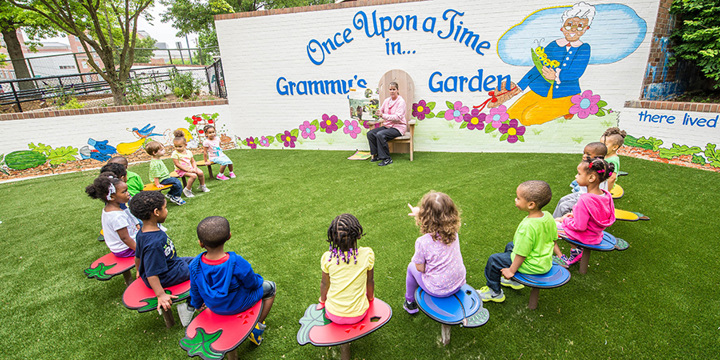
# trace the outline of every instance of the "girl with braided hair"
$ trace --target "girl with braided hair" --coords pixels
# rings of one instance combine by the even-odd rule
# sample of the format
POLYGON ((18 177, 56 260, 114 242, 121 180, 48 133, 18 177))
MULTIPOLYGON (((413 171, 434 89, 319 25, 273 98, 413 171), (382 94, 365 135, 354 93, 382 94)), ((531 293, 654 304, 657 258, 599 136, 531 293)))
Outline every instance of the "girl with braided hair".
POLYGON ((450 197, 446 194, 438 192, 430 192, 422 198, 418 207, 414 207, 408 204, 411 210, 408 216, 414 216, 422 234, 415 242, 415 253, 407 268, 405 301, 402 307, 410 314, 416 314, 418 310, 414 294, 419 286, 429 294, 436 297, 447 297, 458 291, 466 282, 466 271, 460 250, 458 232, 460 225, 460 212, 450 197))
MULTIPOLYGON (((608 191, 600 188, 600 184, 612 176, 615 170, 614 165, 600 158, 584 160, 578 165, 576 179, 579 185, 587 187, 587 192, 582 194, 573 208, 572 212, 557 219, 559 237, 569 238, 590 245, 595 245, 601 243, 603 230, 615 222, 615 211, 612 196, 608 191)), ((570 257, 564 256, 556 243, 555 248, 555 254, 563 260, 568 266, 578 262, 582 256, 582 250, 572 245, 570 257)))
POLYGON ((357 241, 364 235, 362 227, 356 217, 346 213, 335 217, 328 229, 327 236, 327 241, 330 245, 328 250, 322 255, 321 262, 322 276, 320 300, 321 306, 325 306, 327 318, 336 324, 353 324, 361 321, 365 316, 370 304, 374 299, 374 264, 375 258, 373 250, 368 247, 358 247, 357 241))
POLYGON ((138 222, 128 211, 123 209, 125 205, 130 199, 127 184, 112 172, 104 172, 84 189, 90 198, 102 200, 105 205, 101 215, 101 222, 106 245, 116 257, 135 257, 136 238, 139 228, 138 222))

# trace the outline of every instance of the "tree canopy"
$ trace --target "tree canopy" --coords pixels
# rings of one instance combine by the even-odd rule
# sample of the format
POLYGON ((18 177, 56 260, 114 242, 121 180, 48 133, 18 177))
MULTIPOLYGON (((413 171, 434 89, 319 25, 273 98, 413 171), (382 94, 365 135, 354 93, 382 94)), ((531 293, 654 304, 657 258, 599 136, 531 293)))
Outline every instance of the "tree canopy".
POLYGON ((720 3, 716 0, 675 0, 669 12, 676 15, 679 20, 672 34, 674 56, 673 63, 679 59, 685 60, 697 66, 707 79, 714 81, 713 87, 720 90, 720 40, 720 3))

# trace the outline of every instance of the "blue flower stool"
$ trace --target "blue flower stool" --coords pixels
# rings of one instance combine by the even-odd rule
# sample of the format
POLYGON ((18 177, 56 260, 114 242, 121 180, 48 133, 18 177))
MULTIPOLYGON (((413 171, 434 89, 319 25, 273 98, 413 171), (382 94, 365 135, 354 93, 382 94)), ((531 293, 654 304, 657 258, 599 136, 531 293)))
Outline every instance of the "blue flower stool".
POLYGON ((540 289, 549 289, 559 287, 565 284, 570 280, 571 276, 570 272, 568 270, 557 264, 553 263, 551 268, 546 274, 525 274, 516 272, 512 280, 532 288, 528 305, 529 309, 533 310, 537 308, 540 289))
POLYGON ((583 254, 579 264, 579 274, 586 274, 588 269, 590 254, 592 250, 599 251, 626 250, 630 245, 624 240, 616 237, 603 230, 603 237, 601 243, 596 245, 590 245, 579 242, 575 240, 563 237, 563 239, 570 243, 575 245, 583 250, 583 254))
POLYGON ((432 319, 442 324, 441 329, 441 336, 443 345, 447 345, 450 341, 450 325, 459 325, 472 328, 484 325, 489 320, 489 314, 488 310, 483 308, 482 302, 474 288, 467 284, 465 284, 454 294, 447 297, 435 297, 427 293, 420 286, 415 293, 415 299, 420 310, 432 319))

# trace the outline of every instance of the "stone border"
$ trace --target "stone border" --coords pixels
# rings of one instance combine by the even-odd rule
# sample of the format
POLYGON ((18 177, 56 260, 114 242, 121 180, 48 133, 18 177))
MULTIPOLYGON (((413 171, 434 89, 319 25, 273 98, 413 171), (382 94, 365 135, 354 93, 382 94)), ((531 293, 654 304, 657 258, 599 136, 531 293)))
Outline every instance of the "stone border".
POLYGON ((215 15, 214 17, 215 21, 255 17, 273 15, 297 13, 319 11, 369 6, 393 4, 424 1, 427 0, 360 0, 356 1, 348 1, 340 3, 297 7, 247 12, 224 14, 215 15))
POLYGON ((704 103, 684 102, 662 101, 638 100, 633 100, 631 101, 626 101, 624 105, 627 108, 641 108, 648 109, 667 110, 686 111, 703 112, 716 113, 720 112, 720 103, 704 103))
POLYGON ((0 114, 0 121, 4 121, 41 118, 63 116, 69 116, 124 112, 151 110, 191 107, 221 105, 228 105, 228 99, 219 99, 217 100, 206 100, 182 102, 164 103, 157 103, 138 105, 114 106, 80 109, 53 110, 26 112, 20 113, 0 114))

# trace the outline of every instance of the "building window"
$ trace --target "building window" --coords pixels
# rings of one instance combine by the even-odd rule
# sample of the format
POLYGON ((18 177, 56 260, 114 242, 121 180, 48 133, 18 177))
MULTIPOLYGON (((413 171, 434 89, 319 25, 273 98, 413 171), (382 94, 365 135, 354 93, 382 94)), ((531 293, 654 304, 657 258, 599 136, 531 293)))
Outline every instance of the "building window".
POLYGON ((75 69, 75 66, 71 65, 68 65, 64 66, 62 65, 58 67, 61 69, 75 69))

